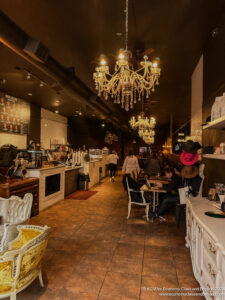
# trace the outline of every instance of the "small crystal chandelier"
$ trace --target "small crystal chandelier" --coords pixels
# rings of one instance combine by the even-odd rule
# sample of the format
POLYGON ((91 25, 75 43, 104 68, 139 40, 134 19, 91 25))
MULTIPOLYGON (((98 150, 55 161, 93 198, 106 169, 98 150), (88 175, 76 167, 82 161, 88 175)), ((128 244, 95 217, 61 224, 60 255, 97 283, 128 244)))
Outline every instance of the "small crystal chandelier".
POLYGON ((95 82, 95 86, 98 91, 98 96, 103 95, 106 100, 110 96, 114 99, 114 103, 121 104, 121 107, 127 111, 131 108, 133 108, 133 104, 140 100, 144 97, 148 98, 151 92, 154 92, 155 86, 159 84, 158 80, 160 76, 161 69, 158 67, 158 63, 149 61, 147 56, 145 55, 140 63, 141 67, 135 71, 130 61, 131 53, 128 49, 128 0, 126 0, 126 8, 125 13, 126 17, 125 32, 126 34, 125 39, 125 43, 126 47, 125 50, 121 49, 119 55, 117 62, 116 60, 115 71, 114 75, 109 73, 109 67, 106 62, 103 55, 100 60, 100 65, 96 68, 96 72, 92 75, 95 82))
POLYGON ((152 130, 146 129, 139 129, 138 133, 140 137, 144 139, 144 138, 153 137, 155 136, 155 131, 151 129, 152 130))
POLYGON ((154 142, 154 137, 146 137, 144 138, 143 139, 146 144, 153 144, 154 142))
POLYGON ((145 117, 145 116, 144 112, 141 112, 139 116, 138 115, 137 120, 135 116, 131 117, 130 122, 129 120, 130 125, 132 128, 133 129, 139 128, 140 129, 153 129, 155 127, 156 121, 154 117, 145 117))

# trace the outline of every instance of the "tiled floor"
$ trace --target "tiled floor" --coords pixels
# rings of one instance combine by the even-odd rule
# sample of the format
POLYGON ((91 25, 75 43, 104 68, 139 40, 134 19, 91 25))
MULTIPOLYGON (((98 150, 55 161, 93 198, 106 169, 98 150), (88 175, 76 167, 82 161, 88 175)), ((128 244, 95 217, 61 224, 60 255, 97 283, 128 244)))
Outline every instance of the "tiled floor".
MULTIPOLYGON (((189 252, 184 245, 184 230, 176 228, 173 218, 169 216, 168 223, 148 223, 140 217, 144 214, 143 208, 131 209, 131 219, 127 221, 127 203, 126 194, 123 190, 120 176, 115 183, 109 182, 109 178, 104 179, 102 184, 95 188, 98 192, 88 200, 64 200, 42 212, 31 220, 32 224, 42 225, 46 224, 52 228, 49 242, 43 262, 43 272, 45 284, 45 288, 40 287, 37 279, 24 291, 18 294, 17 300, 66 300, 70 299, 79 300, 113 300, 180 299, 181 297, 168 296, 161 297, 158 291, 152 291, 153 288, 179 288, 183 287, 190 288, 198 286, 193 276, 189 252)), ((204 298, 198 297, 182 297, 187 300, 204 298)))

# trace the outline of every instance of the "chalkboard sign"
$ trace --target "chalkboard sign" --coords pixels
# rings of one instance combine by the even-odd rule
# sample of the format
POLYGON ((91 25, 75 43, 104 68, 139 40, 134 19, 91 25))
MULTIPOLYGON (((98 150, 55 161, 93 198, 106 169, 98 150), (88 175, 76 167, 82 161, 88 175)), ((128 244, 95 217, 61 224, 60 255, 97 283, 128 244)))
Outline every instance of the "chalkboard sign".
POLYGON ((0 131, 3 132, 21 134, 27 135, 29 133, 30 115, 30 107, 29 103, 26 102, 21 99, 16 98, 2 93, 0 93, 0 131))

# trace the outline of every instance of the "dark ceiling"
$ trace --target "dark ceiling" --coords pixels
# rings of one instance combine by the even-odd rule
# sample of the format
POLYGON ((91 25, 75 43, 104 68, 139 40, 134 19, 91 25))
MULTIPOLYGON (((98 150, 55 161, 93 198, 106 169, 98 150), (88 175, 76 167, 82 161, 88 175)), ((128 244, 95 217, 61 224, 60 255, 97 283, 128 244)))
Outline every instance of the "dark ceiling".
MULTIPOLYGON (((158 123, 163 126, 169 122, 169 114, 173 112, 174 120, 177 125, 184 123, 189 117, 190 111, 190 91, 191 75, 207 41, 225 9, 225 0, 129 0, 129 47, 133 54, 134 59, 139 60, 144 51, 151 52, 150 59, 160 56, 160 63, 162 70, 160 84, 145 106, 146 110, 156 115, 158 123)), ((75 74, 94 91, 92 76, 100 54, 105 53, 112 68, 119 50, 124 46, 124 37, 115 33, 124 33, 124 16, 125 0, 87 0, 83 1, 73 0, 20 0, 0 0, 0 9, 23 30, 29 35, 41 41, 50 51, 51 55, 65 67, 75 67, 75 74)), ((38 80, 33 86, 26 82, 21 84, 24 74, 23 70, 15 70, 15 66, 20 66, 21 69, 30 69, 29 65, 10 51, 2 46, 0 50, 0 77, 8 76, 7 81, 13 92, 27 98, 27 91, 33 88, 32 92, 36 102, 43 103, 49 108, 53 110, 56 97, 60 97, 61 111, 66 115, 72 115, 77 107, 81 107, 82 103, 76 103, 67 95, 63 93, 58 95, 48 87, 39 88, 38 80)), ((120 111, 127 121, 130 113, 120 111)), ((135 112, 140 112, 140 107, 136 106, 135 112)), ((38 75, 37 70, 33 69, 33 74, 38 75)), ((90 110, 89 116, 96 114, 90 110)), ((115 110, 114 106, 110 102, 110 107, 115 110)))

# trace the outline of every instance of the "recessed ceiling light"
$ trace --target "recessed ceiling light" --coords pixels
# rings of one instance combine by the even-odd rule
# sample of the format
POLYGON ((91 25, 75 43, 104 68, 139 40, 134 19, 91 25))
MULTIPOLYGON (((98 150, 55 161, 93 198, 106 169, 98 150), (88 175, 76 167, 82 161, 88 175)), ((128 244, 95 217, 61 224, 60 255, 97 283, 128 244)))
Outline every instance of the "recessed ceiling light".
POLYGON ((122 33, 121 32, 117 32, 116 35, 118 36, 122 36, 122 33))
POLYGON ((55 110, 55 113, 58 114, 60 112, 57 110, 55 110))
POLYGON ((31 74, 29 73, 27 73, 26 79, 30 80, 29 79, 31 78, 31 74))
POLYGON ((26 95, 31 96, 32 96, 32 93, 29 93, 26 95))
POLYGON ((82 114, 81 110, 79 113, 80 117, 82 114))
POLYGON ((43 88, 44 84, 41 80, 40 85, 41 88, 42 86, 43 88))
POLYGON ((77 117, 79 115, 76 114, 73 116, 77 117))

